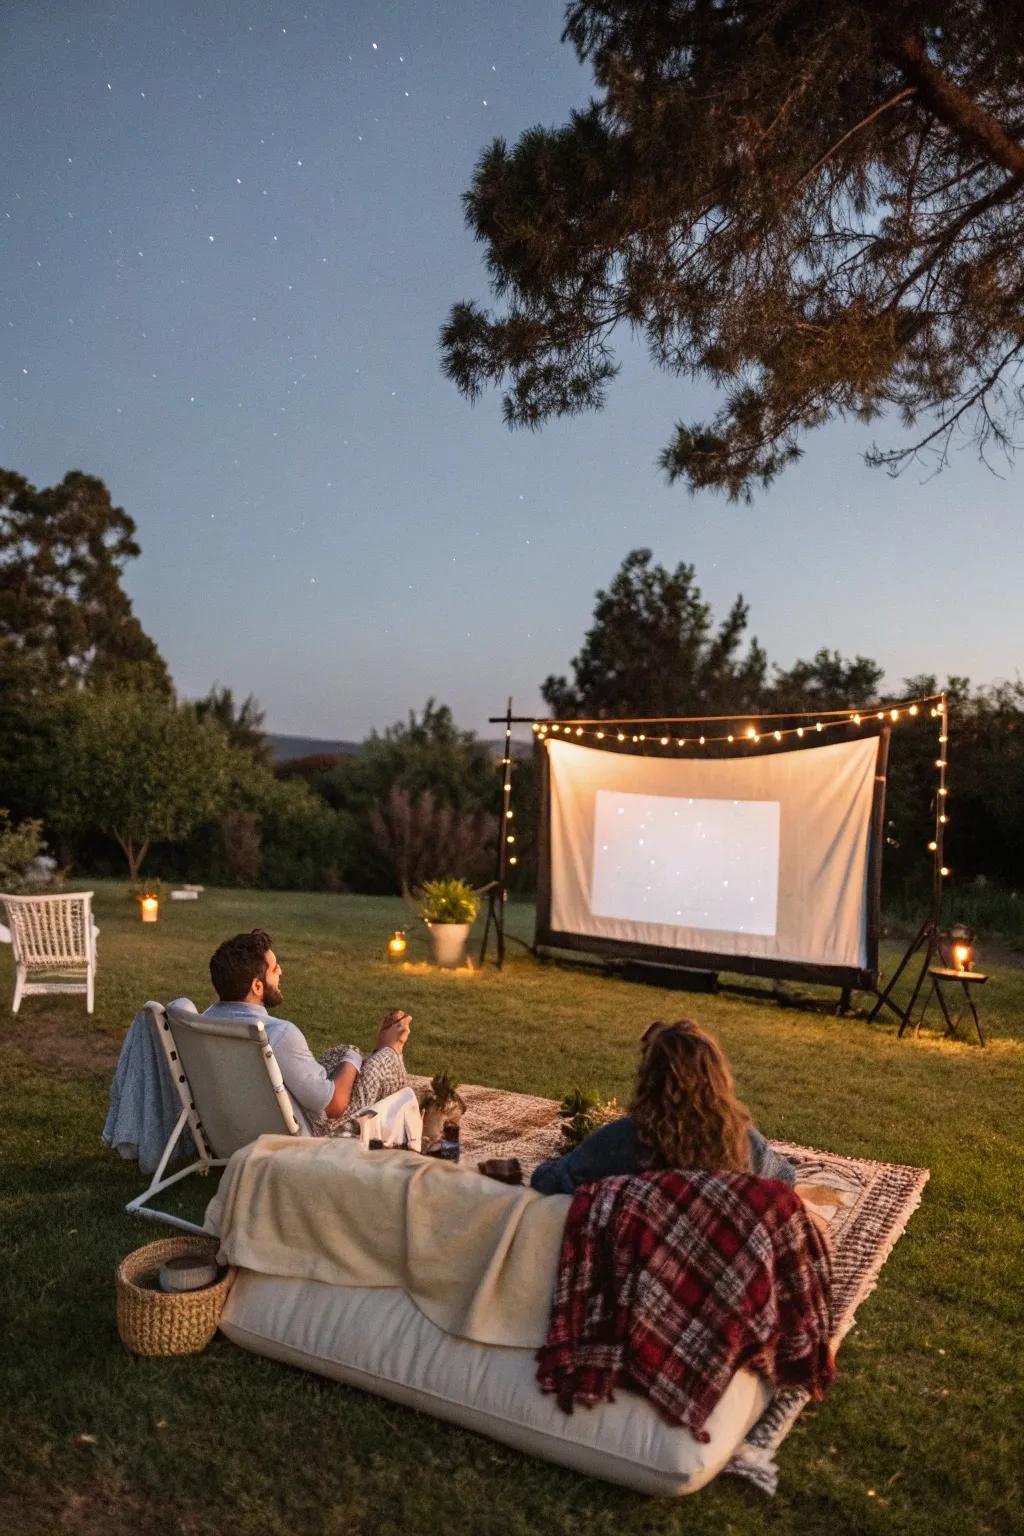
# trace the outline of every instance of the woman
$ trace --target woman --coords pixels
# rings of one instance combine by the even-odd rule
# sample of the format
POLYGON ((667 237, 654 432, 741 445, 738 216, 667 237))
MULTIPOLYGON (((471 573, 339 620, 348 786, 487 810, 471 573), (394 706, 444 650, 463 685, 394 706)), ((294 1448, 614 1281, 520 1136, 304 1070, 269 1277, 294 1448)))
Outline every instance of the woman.
POLYGON ((664 1168, 713 1171, 734 1170, 795 1184, 795 1167, 773 1149, 753 1126, 747 1109, 736 1097, 732 1074, 723 1052, 713 1039, 695 1024, 685 1020, 674 1024, 652 1023, 642 1038, 642 1053, 628 1114, 595 1130, 572 1152, 539 1165, 530 1180, 533 1188, 544 1194, 573 1193, 578 1185, 600 1178, 664 1168))

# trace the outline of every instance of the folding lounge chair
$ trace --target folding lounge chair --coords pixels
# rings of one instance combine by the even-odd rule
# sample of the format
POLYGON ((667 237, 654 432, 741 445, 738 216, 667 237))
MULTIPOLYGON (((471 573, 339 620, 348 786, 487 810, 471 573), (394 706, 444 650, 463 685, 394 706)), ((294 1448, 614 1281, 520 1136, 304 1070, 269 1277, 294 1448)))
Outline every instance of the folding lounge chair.
POLYGON ((211 1167, 223 1167, 233 1153, 266 1133, 298 1135, 302 1133, 261 1019, 215 1020, 200 1015, 191 1003, 158 1004, 150 1001, 144 1008, 164 1052, 182 1108, 147 1190, 126 1205, 127 1212, 161 1220, 188 1232, 203 1233, 201 1227, 182 1218, 147 1207, 146 1202, 194 1172, 206 1173, 211 1167), (163 1173, 187 1124, 199 1155, 193 1163, 165 1178, 163 1173))

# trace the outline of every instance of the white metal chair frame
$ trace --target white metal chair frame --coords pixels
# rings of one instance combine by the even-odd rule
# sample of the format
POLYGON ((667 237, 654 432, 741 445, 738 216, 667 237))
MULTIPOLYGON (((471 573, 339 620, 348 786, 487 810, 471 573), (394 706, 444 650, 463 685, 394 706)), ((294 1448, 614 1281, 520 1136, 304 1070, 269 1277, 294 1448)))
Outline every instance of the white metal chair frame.
MULTIPOLYGON (((147 1189, 125 1206, 129 1213, 165 1222, 187 1232, 206 1235, 204 1228, 183 1218, 148 1207, 147 1201, 195 1172, 206 1175, 210 1169, 224 1167, 230 1158, 217 1155, 204 1129, 197 1106, 197 1096, 189 1082, 174 1039, 173 1027, 197 1028, 204 1034, 238 1036, 242 1030, 260 1053, 282 1120, 281 1132, 292 1135, 302 1134, 262 1019, 223 1023, 172 1006, 168 1008, 151 1001, 146 1004, 144 1010, 159 1041, 181 1105, 181 1110, 147 1189), (187 1124, 199 1157, 189 1165, 165 1178, 164 1172, 187 1124)), ((253 1140, 266 1129, 262 1128, 253 1132, 253 1140)), ((198 1098, 202 1104, 204 1090, 201 1086, 198 1098)))
POLYGON ((16 968, 16 980, 11 1012, 17 1014, 23 997, 44 994, 86 994, 87 1014, 93 1014, 97 963, 96 934, 91 905, 93 891, 64 894, 23 895, 0 894, 0 900, 6 908, 16 968), (33 975, 51 980, 29 980, 33 975))

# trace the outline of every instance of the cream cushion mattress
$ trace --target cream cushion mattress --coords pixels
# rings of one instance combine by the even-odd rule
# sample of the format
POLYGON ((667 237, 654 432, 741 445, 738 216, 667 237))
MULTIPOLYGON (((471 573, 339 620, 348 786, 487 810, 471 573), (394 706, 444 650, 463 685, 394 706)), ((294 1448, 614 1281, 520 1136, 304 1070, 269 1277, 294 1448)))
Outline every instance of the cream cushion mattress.
POLYGON ((371 1392, 493 1438, 522 1451, 653 1496, 676 1496, 696 1491, 721 1471, 765 1408, 769 1396, 763 1381, 747 1371, 738 1372, 708 1422, 709 1442, 701 1445, 686 1431, 668 1426, 644 1398, 623 1392, 611 1403, 567 1415, 536 1385, 533 1349, 475 1343, 446 1332, 428 1319, 401 1289, 345 1287, 240 1269, 219 1325, 239 1347, 371 1392))

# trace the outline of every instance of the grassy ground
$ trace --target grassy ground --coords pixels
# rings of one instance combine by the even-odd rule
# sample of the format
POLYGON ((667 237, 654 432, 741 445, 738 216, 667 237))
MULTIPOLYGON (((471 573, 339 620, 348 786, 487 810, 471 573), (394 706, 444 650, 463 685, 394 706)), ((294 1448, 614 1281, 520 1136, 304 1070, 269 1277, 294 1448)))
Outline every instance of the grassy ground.
MULTIPOLYGON (((119 887, 98 887, 101 971, 96 1015, 88 1020, 79 998, 27 999, 17 1020, 0 1011, 2 1310, 6 1333, 0 1400, 0 1531, 115 1536, 286 1536, 394 1536, 416 1530, 645 1536, 663 1533, 889 1533, 917 1536, 953 1529, 970 1536, 1022 1530, 1022 1302, 1021 1111, 1024 1100, 1024 971, 997 969, 983 996, 988 1048, 923 1035, 896 1042, 893 1027, 781 1008, 769 998, 674 994, 531 958, 514 946, 507 969, 466 978, 414 964, 397 973, 380 957, 391 928, 403 918, 399 903, 344 896, 207 892, 198 905, 166 903, 157 926, 145 929, 119 887), (732 1058, 741 1092, 767 1133, 836 1151, 929 1166, 925 1198, 840 1354, 838 1382, 828 1400, 805 1413, 782 1450, 780 1494, 772 1502, 727 1478, 682 1503, 654 1502, 548 1466, 387 1403, 242 1353, 220 1337, 202 1356, 179 1360, 136 1360, 121 1348, 114 1325, 113 1271, 119 1257, 161 1231, 125 1217, 121 1206, 142 1186, 138 1172, 100 1146, 109 1079, 126 1025, 146 997, 208 999, 206 959, 220 936, 259 924, 269 928, 284 964, 285 1014, 300 1021, 316 1049, 341 1037, 369 1042, 375 1017, 399 1002, 415 1016, 408 1058, 413 1071, 449 1066, 462 1078, 557 1096, 576 1081, 626 1096, 640 1030, 651 1018, 692 1014, 716 1032, 732 1058)), ((6 1009, 12 983, 10 950, 0 949, 0 1006, 6 1009)), ((512 925, 526 936, 532 913, 514 908, 512 925)))

